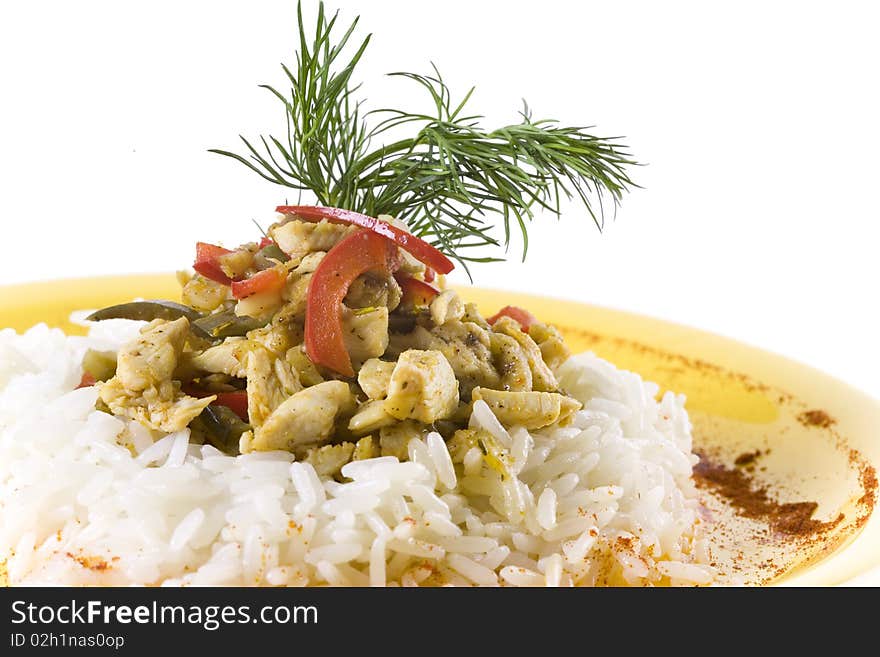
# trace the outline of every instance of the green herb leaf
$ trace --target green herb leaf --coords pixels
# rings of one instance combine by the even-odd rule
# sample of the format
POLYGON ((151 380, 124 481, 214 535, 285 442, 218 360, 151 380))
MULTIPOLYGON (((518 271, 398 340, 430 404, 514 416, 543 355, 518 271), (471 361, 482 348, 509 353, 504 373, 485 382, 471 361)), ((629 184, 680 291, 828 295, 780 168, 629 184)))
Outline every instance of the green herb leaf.
POLYGON ((385 214, 407 221, 412 231, 463 264, 498 260, 492 257, 471 255, 476 248, 509 244, 513 230, 521 232, 524 259, 528 248, 528 227, 537 209, 559 215, 562 198, 578 199, 601 231, 604 223, 604 197, 609 197, 615 207, 629 188, 634 187, 626 168, 637 164, 617 138, 601 138, 590 133, 591 127, 566 127, 551 119, 533 120, 530 109, 524 104, 519 123, 487 131, 480 125, 481 116, 468 114, 467 107, 473 88, 456 101, 436 67, 430 76, 401 72, 390 74, 423 87, 433 103, 433 114, 412 113, 394 107, 363 113, 351 78, 372 37, 368 36, 358 44, 352 41, 358 18, 336 40, 333 33, 339 13, 328 18, 321 2, 314 30, 307 30, 298 4, 299 46, 294 69, 281 65, 290 85, 286 94, 272 87, 263 85, 285 107, 286 137, 260 137, 257 145, 242 137, 248 155, 215 149, 210 151, 237 160, 270 182, 313 194, 318 204, 353 210, 373 216, 385 214), (409 128, 414 135, 375 147, 380 138, 409 128), (503 238, 492 235, 500 220, 503 238))

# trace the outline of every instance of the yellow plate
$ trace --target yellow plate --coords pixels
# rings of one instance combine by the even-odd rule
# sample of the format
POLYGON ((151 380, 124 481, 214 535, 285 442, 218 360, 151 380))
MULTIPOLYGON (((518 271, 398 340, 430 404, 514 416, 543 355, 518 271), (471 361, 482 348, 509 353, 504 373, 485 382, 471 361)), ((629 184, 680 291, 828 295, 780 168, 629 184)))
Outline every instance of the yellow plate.
MULTIPOLYGON (((798 363, 719 336, 638 315, 566 301, 468 287, 459 291, 488 314, 507 304, 526 307, 543 320, 559 326, 573 351, 591 350, 625 369, 633 370, 667 389, 685 393, 694 429, 695 448, 712 466, 699 481, 714 558, 730 581, 800 585, 833 585, 851 582, 880 584, 880 514, 871 518, 876 495, 875 467, 880 466, 880 403, 825 374, 798 363), (731 481, 751 484, 752 494, 737 507, 731 481), (773 508, 775 523, 762 511, 773 508), (767 491, 763 498, 755 489, 767 491)), ((68 280, 0 287, 0 326, 23 330, 40 321, 77 333, 82 330, 66 322, 71 310, 104 306, 138 297, 177 299, 180 291, 173 275, 161 274, 68 280)))

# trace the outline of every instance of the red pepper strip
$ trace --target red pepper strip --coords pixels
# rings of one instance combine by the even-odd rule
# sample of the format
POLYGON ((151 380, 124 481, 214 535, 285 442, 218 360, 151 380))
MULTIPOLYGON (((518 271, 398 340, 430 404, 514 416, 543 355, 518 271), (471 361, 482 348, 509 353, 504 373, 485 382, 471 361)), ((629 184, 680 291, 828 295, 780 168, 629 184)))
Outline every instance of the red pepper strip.
POLYGON ((237 299, 242 299, 257 293, 275 291, 282 289, 286 281, 286 276, 278 269, 273 267, 269 269, 263 270, 244 280, 240 281, 232 281, 231 286, 232 296, 237 299))
POLYGON ((199 398, 215 395, 216 399, 210 404, 225 406, 229 408, 239 416, 245 422, 249 422, 247 392, 243 390, 231 392, 209 392, 191 385, 184 385, 181 390, 189 396, 199 398))
POLYGON ((97 382, 94 376, 88 372, 84 372, 79 383, 76 388, 77 389, 94 386, 97 382))
POLYGON ((424 278, 425 282, 429 283, 433 282, 436 276, 436 272, 431 268, 427 267, 424 273, 424 278))
POLYGON ((240 417, 244 422, 249 422, 248 407, 248 399, 246 391, 212 393, 218 397, 212 404, 224 406, 228 407, 240 417))
POLYGON ((193 268, 200 274, 210 279, 223 284, 230 284, 231 280, 223 271, 218 261, 218 257, 233 252, 219 246, 207 243, 197 242, 196 247, 196 258, 193 268))
POLYGON ((421 280, 410 277, 396 276, 396 279, 401 288, 402 292, 401 303, 410 306, 425 306, 430 305, 431 301, 439 294, 439 290, 428 283, 421 280))
POLYGON ((528 332, 529 328, 533 323, 537 322, 537 318, 528 311, 524 309, 514 306, 506 306, 497 313, 491 317, 487 318, 487 322, 492 325, 502 317, 510 317, 519 323, 523 332, 528 332))
POLYGON ((423 240, 403 230, 384 221, 356 212, 336 208, 317 206, 277 206, 276 211, 283 214, 293 214, 302 220, 311 221, 318 221, 325 219, 333 223, 353 224, 368 229, 393 241, 421 262, 439 272, 447 275, 454 267, 453 262, 431 245, 423 240))
POLYGON ((274 242, 271 238, 264 236, 259 243, 259 248, 261 249, 273 244, 274 244, 274 242))
POLYGON ((379 271, 389 275, 397 268, 397 248, 394 243, 374 232, 363 230, 351 234, 330 249, 314 271, 308 289, 305 323, 305 342, 306 352, 311 361, 348 377, 353 377, 354 373, 349 355, 344 344, 342 322, 342 302, 352 282, 359 276, 368 271, 379 271))

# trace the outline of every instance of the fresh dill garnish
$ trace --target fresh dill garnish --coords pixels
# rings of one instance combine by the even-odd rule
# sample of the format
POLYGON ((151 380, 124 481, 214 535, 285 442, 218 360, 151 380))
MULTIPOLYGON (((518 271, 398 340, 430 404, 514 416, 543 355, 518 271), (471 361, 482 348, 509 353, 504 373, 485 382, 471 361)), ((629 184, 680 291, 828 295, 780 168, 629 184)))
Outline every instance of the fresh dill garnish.
POLYGON ((269 237, 268 233, 264 230, 257 220, 252 218, 251 220, 257 228, 262 236, 264 237, 262 238, 269 238, 269 237))
POLYGON ((270 182, 314 194, 317 203, 372 215, 387 214, 408 222, 411 230, 463 264, 499 260, 494 257, 472 255, 475 248, 500 244, 493 234, 493 218, 502 220, 504 246, 509 245, 513 225, 522 233, 524 259, 528 248, 528 223, 539 208, 559 215, 562 198, 578 198, 601 231, 604 220, 603 197, 609 196, 615 207, 632 183, 625 168, 636 164, 616 138, 600 138, 588 133, 589 127, 565 127, 550 119, 534 120, 528 106, 524 106, 519 123, 488 131, 480 126, 481 117, 465 111, 474 88, 456 102, 435 66, 432 76, 401 72, 391 74, 423 86, 433 102, 434 114, 413 113, 390 107, 363 113, 362 100, 354 97, 360 86, 352 84, 352 76, 371 39, 370 34, 359 43, 351 42, 358 18, 334 40, 338 12, 329 18, 320 2, 315 28, 306 30, 300 2, 297 8, 299 47, 293 69, 281 64, 290 86, 287 94, 262 84, 284 105, 287 126, 285 139, 261 136, 258 146, 241 135, 247 156, 216 148, 210 151, 238 160, 270 182), (373 147, 379 138, 411 128, 415 135, 373 147))

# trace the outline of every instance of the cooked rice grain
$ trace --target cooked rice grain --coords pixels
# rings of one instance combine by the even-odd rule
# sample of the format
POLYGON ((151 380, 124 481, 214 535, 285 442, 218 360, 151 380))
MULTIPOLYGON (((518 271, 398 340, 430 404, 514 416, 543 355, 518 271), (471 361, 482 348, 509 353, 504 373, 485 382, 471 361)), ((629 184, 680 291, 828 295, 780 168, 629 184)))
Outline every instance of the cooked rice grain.
POLYGON ((714 576, 706 543, 700 539, 689 422, 682 397, 667 392, 657 401, 658 387, 587 353, 568 360, 559 372, 562 387, 586 405, 568 426, 529 432, 521 428, 504 429, 483 402, 476 403, 470 425, 490 432, 510 454, 506 476, 487 466, 479 449, 473 448, 455 466, 439 433, 408 443, 409 462, 386 457, 350 463, 343 468, 346 484, 319 478, 312 466, 280 451, 229 457, 212 447, 190 444, 188 430, 165 436, 95 410, 95 389, 75 389, 86 349, 114 350, 137 332, 140 323, 114 320, 90 326, 90 337, 70 337, 39 324, 21 336, 9 330, 0 332, 0 558, 6 559, 10 584, 145 585, 483 585, 708 584, 714 576))

